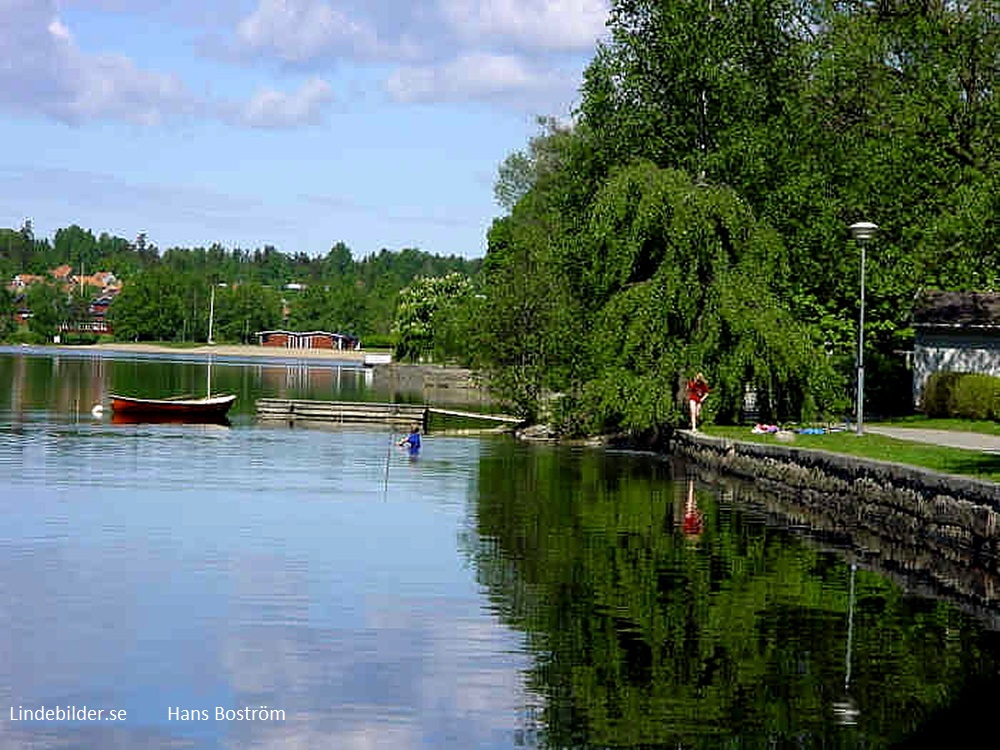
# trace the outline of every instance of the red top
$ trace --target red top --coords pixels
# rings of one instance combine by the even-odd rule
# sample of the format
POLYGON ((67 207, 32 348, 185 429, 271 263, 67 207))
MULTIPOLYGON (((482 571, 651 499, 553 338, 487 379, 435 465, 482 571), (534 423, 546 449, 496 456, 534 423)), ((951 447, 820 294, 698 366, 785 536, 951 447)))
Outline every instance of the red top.
POLYGON ((704 381, 690 380, 687 385, 687 392, 689 400, 693 400, 701 403, 710 391, 708 384, 704 381))

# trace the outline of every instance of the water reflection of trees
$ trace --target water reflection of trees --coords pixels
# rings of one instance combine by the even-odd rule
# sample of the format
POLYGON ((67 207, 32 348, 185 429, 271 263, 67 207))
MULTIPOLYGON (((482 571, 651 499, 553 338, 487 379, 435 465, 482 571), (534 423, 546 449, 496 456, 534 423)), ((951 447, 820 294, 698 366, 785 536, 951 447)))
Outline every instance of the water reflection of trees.
POLYGON ((23 421, 27 412, 39 410, 55 412, 66 415, 88 415, 93 405, 102 401, 108 376, 108 369, 105 361, 98 358, 15 356, 0 356, 0 382, 6 386, 0 392, 0 408, 9 409, 13 420, 23 421))
POLYGON ((835 501, 819 493, 781 492, 763 491, 754 483, 719 475, 707 470, 700 475, 732 500, 761 510, 822 544, 848 548, 869 569, 896 580, 909 591, 946 599, 973 614, 994 630, 1000 630, 1000 565, 995 557, 984 553, 971 539, 955 539, 955 534, 938 533, 933 536, 912 525, 884 522, 873 498, 863 497, 852 501, 841 496, 835 501))
POLYGON ((548 744, 555 747, 718 747, 724 738, 741 746, 884 747, 911 735, 937 712, 955 702, 964 684, 994 674, 999 663, 996 634, 984 633, 973 618, 945 602, 909 597, 893 582, 864 570, 857 571, 852 640, 850 696, 859 711, 854 726, 839 725, 836 708, 844 699, 850 567, 839 555, 803 541, 765 521, 765 516, 728 503, 702 484, 695 489, 704 527, 694 542, 682 529, 688 499, 686 482, 672 482, 668 465, 646 457, 634 460, 600 454, 499 446, 481 460, 474 555, 478 576, 502 619, 526 633, 536 659, 529 680, 545 704, 543 717, 548 744))
POLYGON ((260 395, 294 398, 355 398, 370 390, 372 372, 368 369, 299 362, 249 363, 201 359, 172 360, 166 357, 118 357, 80 352, 63 356, 58 353, 29 354, 0 352, 0 409, 9 410, 16 421, 23 421, 28 412, 44 412, 64 418, 88 417, 93 405, 104 402, 110 392, 149 397, 168 397, 182 394, 203 395, 208 389, 208 370, 212 368, 212 392, 231 392, 239 395, 235 411, 252 412, 256 397, 260 395))

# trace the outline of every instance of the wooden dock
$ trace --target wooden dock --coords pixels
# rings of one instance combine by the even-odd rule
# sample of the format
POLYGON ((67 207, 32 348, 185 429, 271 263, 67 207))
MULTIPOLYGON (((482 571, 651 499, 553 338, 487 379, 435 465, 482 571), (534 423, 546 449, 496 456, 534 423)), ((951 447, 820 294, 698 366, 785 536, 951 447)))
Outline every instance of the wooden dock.
POLYGON ((354 424, 386 424, 402 428, 406 428, 418 423, 423 431, 427 429, 428 409, 423 405, 404 404, 281 399, 259 399, 256 403, 257 415, 259 419, 292 422, 297 421, 354 424))
POLYGON ((423 431, 427 430, 430 414, 490 421, 513 426, 522 422, 519 418, 507 415, 486 414, 448 409, 434 408, 419 404, 326 401, 264 398, 255 402, 258 419, 289 422, 314 422, 348 424, 384 424, 406 429, 418 423, 423 431))

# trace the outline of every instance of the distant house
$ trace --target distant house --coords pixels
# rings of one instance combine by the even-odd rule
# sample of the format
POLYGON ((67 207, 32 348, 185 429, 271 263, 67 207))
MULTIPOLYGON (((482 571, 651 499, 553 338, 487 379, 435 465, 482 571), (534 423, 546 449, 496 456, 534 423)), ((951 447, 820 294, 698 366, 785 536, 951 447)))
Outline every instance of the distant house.
POLYGON ((256 334, 261 346, 288 348, 293 349, 313 349, 356 350, 361 349, 361 343, 358 338, 345 334, 322 331, 296 332, 284 330, 262 331, 256 334))
POLYGON ((14 276, 9 288, 13 290, 24 289, 32 284, 41 282, 45 280, 45 278, 41 276, 29 274, 19 274, 14 276))
POLYGON ((919 404, 928 379, 934 372, 972 372, 1000 376, 1000 293, 931 291, 920 294, 915 302, 913 310, 913 325, 915 333, 913 369, 913 395, 915 404, 919 404))
POLYGON ((30 286, 40 283, 55 283, 58 288, 68 292, 71 287, 94 295, 95 288, 100 291, 89 301, 86 318, 65 321, 59 326, 62 332, 91 333, 111 333, 112 329, 107 319, 108 308, 122 288, 121 282, 110 272, 100 271, 88 276, 75 276, 71 274, 71 267, 64 264, 49 271, 47 276, 35 275, 23 273, 14 276, 8 288, 15 294, 15 302, 18 308, 14 319, 20 324, 25 324, 32 314, 27 305, 27 291, 30 286))
POLYGON ((100 271, 88 276, 82 276, 78 275, 72 277, 72 283, 75 285, 92 287, 104 290, 112 288, 120 288, 117 278, 110 272, 100 271))
POLYGON ((14 320, 19 325, 26 325, 32 314, 30 308, 27 307, 26 294, 23 290, 15 294, 15 309, 14 320))

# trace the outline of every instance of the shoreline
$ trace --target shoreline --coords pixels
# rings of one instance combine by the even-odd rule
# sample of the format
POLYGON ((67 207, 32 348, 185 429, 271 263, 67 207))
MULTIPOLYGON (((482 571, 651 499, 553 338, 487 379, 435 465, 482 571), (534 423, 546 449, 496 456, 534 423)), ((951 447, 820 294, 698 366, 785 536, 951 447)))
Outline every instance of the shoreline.
POLYGON ((944 473, 912 465, 836 453, 818 449, 748 442, 681 431, 673 434, 666 455, 692 462, 700 479, 732 488, 744 488, 734 494, 763 492, 762 504, 827 538, 849 539, 854 557, 873 567, 916 575, 938 588, 958 595, 964 600, 995 613, 1000 591, 1000 484, 988 480, 944 473))
POLYGON ((201 358, 207 359, 212 357, 286 362, 292 360, 299 361, 306 360, 319 363, 345 363, 363 365, 367 354, 373 353, 366 350, 292 349, 254 345, 201 345, 181 348, 155 344, 119 342, 85 345, 50 345, 29 347, 33 351, 66 351, 76 353, 114 353, 201 358))

